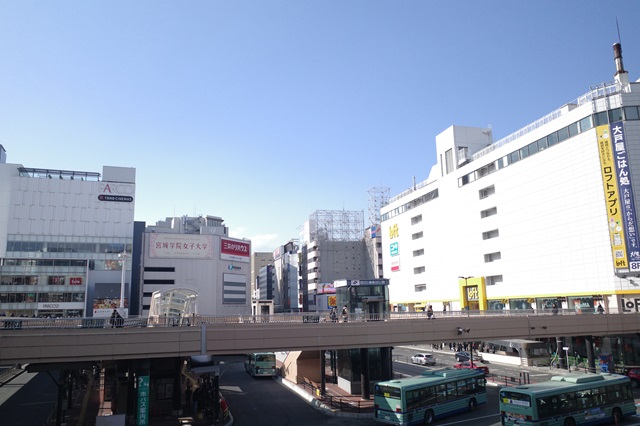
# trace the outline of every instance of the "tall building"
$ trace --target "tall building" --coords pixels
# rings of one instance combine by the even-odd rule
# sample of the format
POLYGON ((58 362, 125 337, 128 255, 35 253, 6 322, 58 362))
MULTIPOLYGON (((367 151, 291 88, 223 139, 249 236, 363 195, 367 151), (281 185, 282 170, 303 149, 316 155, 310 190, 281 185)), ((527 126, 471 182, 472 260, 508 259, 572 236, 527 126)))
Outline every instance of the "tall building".
POLYGON ((102 173, 44 168, 29 168, 19 164, 6 163, 6 152, 0 144, 0 314, 20 316, 108 316, 114 308, 121 308, 124 314, 129 308, 130 268, 138 262, 138 257, 131 257, 134 231, 135 168, 103 166, 102 173), (123 275, 121 256, 125 252, 126 271, 123 275))
POLYGON ((631 82, 623 67, 620 44, 615 44, 614 51, 616 68, 615 81, 592 88, 581 96, 498 141, 492 140, 492 129, 452 126, 436 137, 437 163, 433 166, 427 179, 394 197, 381 209, 384 276, 390 280, 390 302, 394 310, 420 310, 430 303, 437 309, 550 309, 554 304, 561 308, 592 312, 600 303, 610 312, 637 311, 640 299, 640 245, 634 200, 640 200, 640 81, 631 82))
POLYGON ((253 252, 251 255, 251 290, 252 298, 257 298, 256 294, 257 286, 256 288, 257 279, 259 275, 261 269, 266 266, 273 264, 273 254, 270 252, 253 252))
POLYGON ((298 240, 292 240, 274 250, 272 257, 276 284, 282 297, 282 307, 275 306, 275 312, 300 312, 302 305, 302 300, 300 286, 299 261, 300 253, 298 240))
POLYGON ((147 315, 150 308, 152 295, 156 291, 163 291, 181 288, 197 291, 197 312, 202 315, 242 315, 249 314, 251 309, 250 280, 251 241, 243 239, 235 239, 228 237, 228 228, 223 225, 223 220, 217 216, 193 217, 182 216, 166 219, 146 228, 142 240, 142 314, 147 315))

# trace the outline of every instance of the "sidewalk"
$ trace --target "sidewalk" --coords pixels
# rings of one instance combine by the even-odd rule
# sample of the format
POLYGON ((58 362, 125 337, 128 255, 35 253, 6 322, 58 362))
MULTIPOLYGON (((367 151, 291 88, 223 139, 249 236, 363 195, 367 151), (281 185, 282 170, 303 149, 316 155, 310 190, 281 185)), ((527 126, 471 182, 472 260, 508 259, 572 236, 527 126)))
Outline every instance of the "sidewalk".
POLYGON ((373 418, 374 401, 373 400, 373 390, 369 399, 365 400, 359 395, 353 395, 344 390, 337 385, 332 383, 326 383, 325 387, 326 391, 326 396, 320 396, 317 391, 304 384, 297 384, 276 375, 274 379, 284 386, 291 390, 306 401, 315 408, 330 416, 356 418, 373 418))

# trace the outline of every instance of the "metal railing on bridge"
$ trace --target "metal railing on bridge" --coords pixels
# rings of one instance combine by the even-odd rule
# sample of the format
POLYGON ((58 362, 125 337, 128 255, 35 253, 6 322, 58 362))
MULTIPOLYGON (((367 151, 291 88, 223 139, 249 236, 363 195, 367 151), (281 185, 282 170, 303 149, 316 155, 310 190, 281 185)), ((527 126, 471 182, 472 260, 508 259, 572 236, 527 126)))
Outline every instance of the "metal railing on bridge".
MULTIPOLYGON (((23 329, 115 328, 162 327, 185 327, 212 324, 308 323, 333 323, 356 322, 391 321, 413 320, 418 319, 429 320, 426 312, 392 312, 381 314, 350 313, 347 317, 332 318, 329 312, 303 312, 301 313, 278 313, 270 315, 238 315, 216 316, 193 315, 186 317, 134 317, 122 318, 114 321, 110 318, 80 317, 42 318, 10 317, 0 317, 0 330, 23 329)), ((454 311, 448 311, 444 313, 436 313, 430 320, 454 318, 483 317, 524 317, 562 315, 600 315, 593 309, 576 311, 572 309, 559 310, 556 314, 549 309, 527 309, 523 310, 492 310, 476 311, 472 310, 454 311)), ((607 314, 623 314, 611 309, 607 314)))

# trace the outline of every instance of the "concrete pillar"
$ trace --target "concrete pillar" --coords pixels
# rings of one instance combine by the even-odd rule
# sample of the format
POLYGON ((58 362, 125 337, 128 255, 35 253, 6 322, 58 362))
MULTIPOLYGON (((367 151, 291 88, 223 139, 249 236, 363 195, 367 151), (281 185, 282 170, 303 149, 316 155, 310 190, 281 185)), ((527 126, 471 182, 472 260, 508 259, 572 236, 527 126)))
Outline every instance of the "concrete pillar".
POLYGON ((585 336, 586 353, 587 357, 588 365, 588 370, 591 374, 596 372, 593 341, 593 336, 585 336))
POLYGON ((381 347, 380 350, 380 356, 382 379, 384 381, 393 379, 392 356, 392 347, 381 347))
POLYGON ((369 372, 369 348, 360 348, 360 353, 361 375, 361 398, 364 400, 370 400, 369 372))
POLYGON ((562 348, 564 347, 563 340, 563 338, 557 335, 556 340, 557 347, 556 349, 556 353, 558 357, 559 368, 566 369, 567 367, 565 357, 565 352, 562 348))
POLYGON ((325 397, 326 391, 326 374, 325 355, 326 351, 324 350, 320 350, 320 362, 321 384, 321 395, 325 397))

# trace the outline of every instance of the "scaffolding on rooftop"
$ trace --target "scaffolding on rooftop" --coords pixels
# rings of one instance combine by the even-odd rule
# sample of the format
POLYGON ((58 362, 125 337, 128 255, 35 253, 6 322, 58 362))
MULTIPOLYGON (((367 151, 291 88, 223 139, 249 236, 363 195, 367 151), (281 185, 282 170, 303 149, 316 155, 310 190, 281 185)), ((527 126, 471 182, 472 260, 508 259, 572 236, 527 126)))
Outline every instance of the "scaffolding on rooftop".
POLYGON ((364 211, 334 210, 317 210, 309 216, 310 234, 311 241, 358 241, 364 239, 364 211))
POLYGON ((382 207, 386 206, 389 202, 390 196, 390 187, 373 187, 368 190, 369 198, 369 226, 372 227, 381 224, 381 215, 380 211, 382 207))

